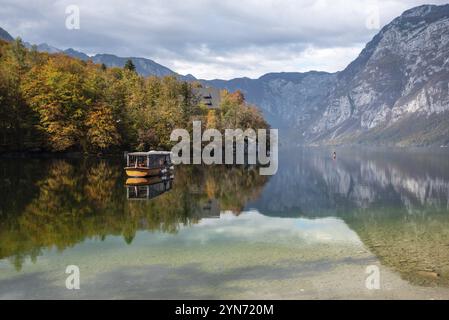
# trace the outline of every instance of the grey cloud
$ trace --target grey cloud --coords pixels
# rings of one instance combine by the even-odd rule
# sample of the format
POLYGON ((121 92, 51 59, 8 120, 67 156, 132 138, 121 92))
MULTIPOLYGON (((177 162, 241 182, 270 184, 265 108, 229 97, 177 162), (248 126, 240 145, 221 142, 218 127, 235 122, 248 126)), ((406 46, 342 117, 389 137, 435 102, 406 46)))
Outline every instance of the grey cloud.
MULTIPOLYGON (((147 57, 173 68, 181 64, 188 67, 178 71, 195 71, 195 66, 210 64, 227 68, 230 76, 261 75, 264 71, 263 64, 267 67, 275 60, 284 61, 285 69, 291 70, 300 67, 292 62, 310 47, 317 49, 348 48, 347 60, 354 59, 349 54, 355 46, 361 49, 378 31, 366 28, 366 21, 373 6, 378 7, 382 26, 406 9, 428 2, 419 0, 395 0, 389 1, 361 0, 304 0, 300 1, 280 0, 213 1, 199 0, 159 0, 142 1, 70 0, 48 1, 0 0, 2 9, 0 13, 0 25, 14 36, 21 36, 24 40, 34 43, 44 42, 63 49, 70 47, 89 53, 111 53, 124 56, 140 56, 147 57), (79 5, 81 12, 81 30, 67 30, 65 26, 65 7, 71 4, 79 5), (238 56, 250 52, 263 61, 239 61, 238 56), (257 70, 256 65, 262 66, 257 70)), ((219 77, 220 75, 205 72, 206 77, 219 77)), ((437 5, 445 1, 431 1, 437 5)))

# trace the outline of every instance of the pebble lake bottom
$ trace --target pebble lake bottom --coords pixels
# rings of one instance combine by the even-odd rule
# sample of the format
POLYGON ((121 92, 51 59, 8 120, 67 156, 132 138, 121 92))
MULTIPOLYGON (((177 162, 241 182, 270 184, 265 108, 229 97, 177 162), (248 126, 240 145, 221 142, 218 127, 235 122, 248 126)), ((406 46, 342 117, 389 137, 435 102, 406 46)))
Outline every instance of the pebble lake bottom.
POLYGON ((389 151, 356 149, 338 150, 338 159, 332 159, 332 151, 319 149, 298 149, 280 153, 279 171, 274 177, 262 177, 252 168, 201 167, 181 166, 176 168, 172 185, 149 199, 129 199, 121 159, 1 159, 1 184, 0 247, 0 299, 13 299, 255 299, 449 299, 449 165, 445 151, 428 152, 412 150, 389 151), (80 273, 80 290, 66 289, 66 268, 70 265, 78 265, 80 273), (379 269, 379 289, 372 289, 366 284, 373 266, 379 269))

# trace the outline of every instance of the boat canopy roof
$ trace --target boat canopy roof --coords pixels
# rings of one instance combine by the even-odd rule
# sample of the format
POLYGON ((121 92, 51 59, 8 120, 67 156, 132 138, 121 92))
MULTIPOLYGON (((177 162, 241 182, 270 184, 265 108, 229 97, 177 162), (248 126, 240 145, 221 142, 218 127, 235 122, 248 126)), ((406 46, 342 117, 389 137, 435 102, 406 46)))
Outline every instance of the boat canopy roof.
POLYGON ((173 153, 166 151, 150 151, 148 152, 140 152, 128 153, 128 156, 142 156, 159 155, 170 155, 173 153))

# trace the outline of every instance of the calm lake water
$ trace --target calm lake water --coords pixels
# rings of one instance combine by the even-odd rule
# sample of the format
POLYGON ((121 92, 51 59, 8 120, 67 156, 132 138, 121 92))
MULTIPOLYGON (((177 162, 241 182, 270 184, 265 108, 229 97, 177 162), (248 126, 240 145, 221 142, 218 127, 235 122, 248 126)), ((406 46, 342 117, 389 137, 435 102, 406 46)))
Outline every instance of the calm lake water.
POLYGON ((221 299, 357 299, 361 298, 382 299, 449 299, 449 151, 366 150, 340 149, 337 161, 331 160, 331 150, 314 149, 280 150, 279 173, 272 177, 261 177, 256 168, 200 167, 177 167, 173 180, 153 181, 151 186, 126 186, 122 159, 0 159, 0 298, 52 298, 221 299), (68 290, 65 286, 67 265, 77 265, 80 270, 80 290, 68 290), (379 268, 380 290, 371 290, 365 285, 373 266, 379 268))

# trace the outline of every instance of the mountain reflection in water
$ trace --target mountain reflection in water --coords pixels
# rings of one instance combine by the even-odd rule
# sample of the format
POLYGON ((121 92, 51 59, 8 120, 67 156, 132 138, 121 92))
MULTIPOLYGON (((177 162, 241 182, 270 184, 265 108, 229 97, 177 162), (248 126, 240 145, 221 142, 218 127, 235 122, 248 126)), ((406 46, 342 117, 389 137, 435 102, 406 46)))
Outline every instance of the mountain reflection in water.
POLYGON ((343 149, 338 152, 338 159, 333 161, 328 150, 304 149, 284 155, 280 166, 283 170, 271 180, 258 200, 250 205, 269 216, 320 218, 329 216, 341 218, 351 229, 355 231, 363 242, 381 261, 385 265, 399 272, 402 276, 413 284, 449 286, 449 153, 445 150, 371 150, 343 149))
POLYGON ((350 149, 338 150, 338 160, 332 160, 332 150, 308 149, 281 151, 278 175, 269 178, 260 176, 257 168, 215 166, 211 167, 177 167, 173 179, 150 184, 126 184, 120 159, 89 160, 65 159, 48 160, 38 159, 2 159, 0 193, 0 259, 9 259, 19 271, 28 256, 34 261, 46 249, 54 247, 61 251, 89 239, 105 240, 110 235, 121 236, 127 244, 132 244, 138 230, 175 234, 182 228, 196 224, 205 218, 219 218, 222 212, 231 212, 238 217, 242 212, 255 211, 267 217, 297 219, 339 218, 356 233, 368 249, 378 257, 382 264, 400 273, 403 278, 416 285, 435 285, 449 287, 449 154, 444 151, 373 151, 350 149), (136 197, 144 201, 133 201, 136 197))

